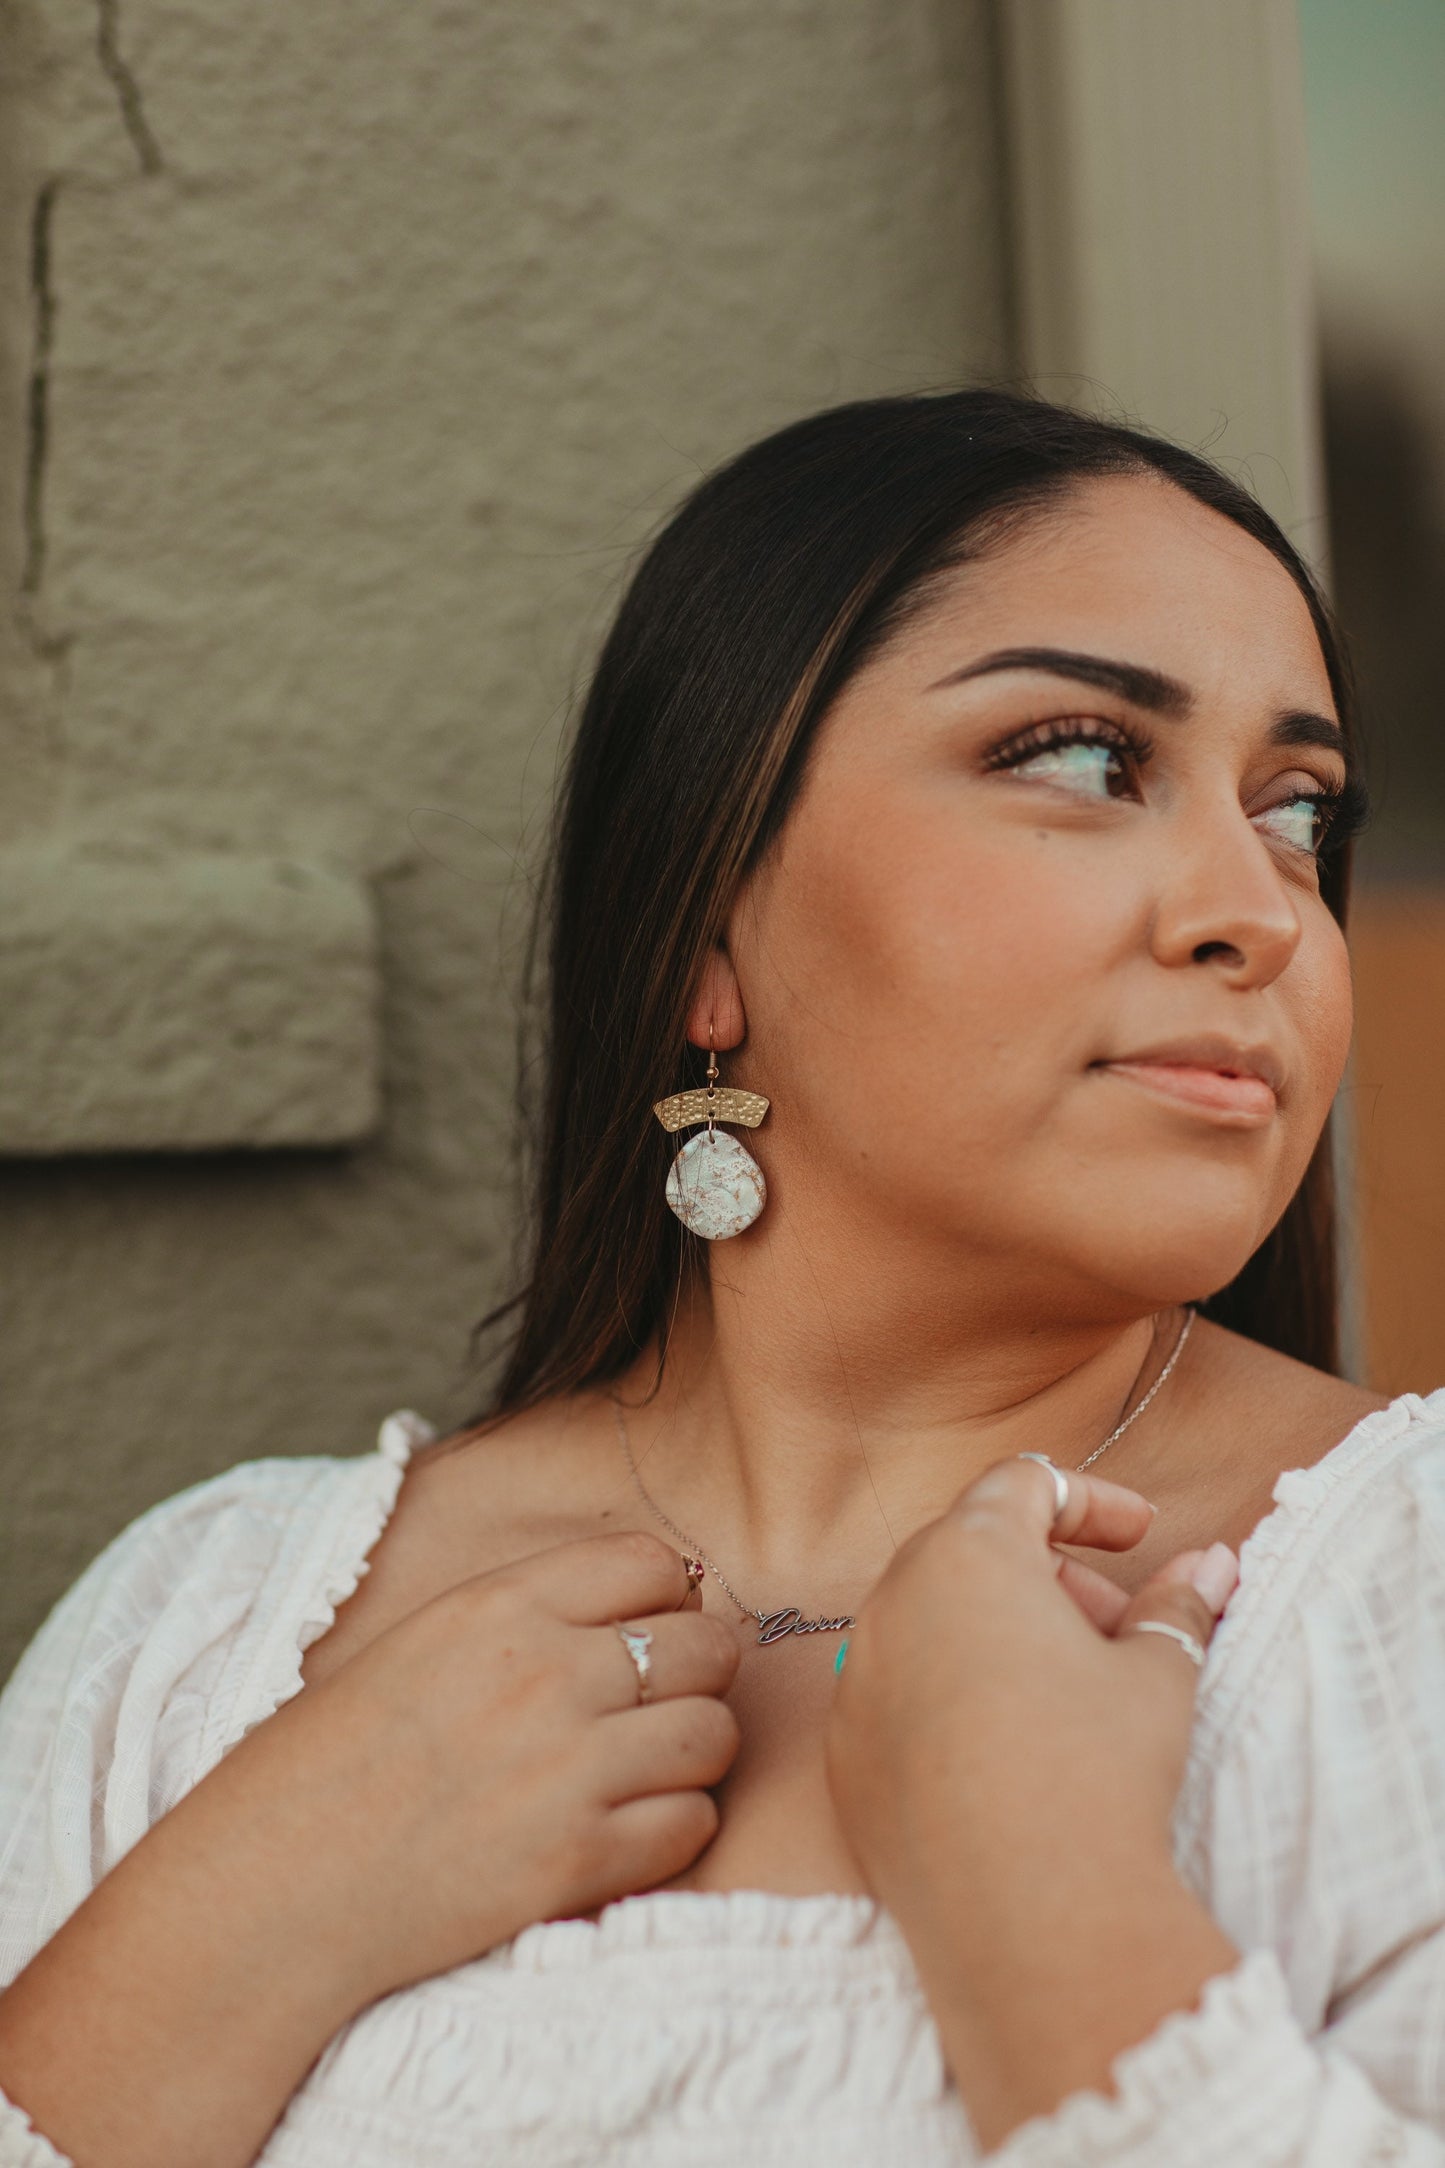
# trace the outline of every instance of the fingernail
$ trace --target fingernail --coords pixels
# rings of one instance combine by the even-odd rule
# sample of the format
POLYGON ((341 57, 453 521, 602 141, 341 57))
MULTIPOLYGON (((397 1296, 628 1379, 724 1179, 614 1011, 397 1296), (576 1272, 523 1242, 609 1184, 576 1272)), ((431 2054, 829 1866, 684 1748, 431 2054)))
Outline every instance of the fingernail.
POLYGON ((1231 1548, 1222 1542, 1215 1542, 1190 1570, 1189 1580, 1215 1614, 1222 1612, 1237 1582, 1238 1576, 1238 1562, 1231 1548))

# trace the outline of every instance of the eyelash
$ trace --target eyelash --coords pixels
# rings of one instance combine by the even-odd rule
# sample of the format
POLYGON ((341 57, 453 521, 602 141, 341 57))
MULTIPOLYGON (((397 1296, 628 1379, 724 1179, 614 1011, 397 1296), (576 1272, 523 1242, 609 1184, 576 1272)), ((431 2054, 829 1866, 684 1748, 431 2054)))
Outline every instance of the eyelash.
MULTIPOLYGON (((1018 767, 1034 756, 1075 744, 1102 746, 1129 764, 1136 779, 1154 756, 1155 739, 1136 726, 1085 716, 1052 719, 1032 726, 989 751, 984 763, 989 771, 1018 767)), ((1314 805, 1321 825, 1320 840, 1309 854, 1316 862, 1337 850, 1364 826, 1368 815, 1368 798, 1364 783, 1353 777, 1338 785, 1321 783, 1309 791, 1294 792, 1279 804, 1290 805, 1305 801, 1314 805)))
POLYGON ((1100 745, 1130 762, 1135 771, 1141 771, 1153 757, 1156 742, 1140 729, 1087 716, 1073 716, 1046 720, 1010 737, 986 756, 985 767, 993 769, 1016 767, 1032 756, 1075 744, 1100 745))

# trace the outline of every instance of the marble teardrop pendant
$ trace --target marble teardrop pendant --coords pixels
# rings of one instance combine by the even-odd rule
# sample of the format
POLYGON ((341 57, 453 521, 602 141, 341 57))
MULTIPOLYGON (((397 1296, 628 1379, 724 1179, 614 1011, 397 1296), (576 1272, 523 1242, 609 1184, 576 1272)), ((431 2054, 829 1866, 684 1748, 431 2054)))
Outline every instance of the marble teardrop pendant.
POLYGON ((665 1199, 675 1214, 689 1229, 710 1242, 738 1235, 759 1216, 767 1197, 762 1169, 737 1139, 724 1131, 703 1129, 678 1151, 667 1177, 665 1199))

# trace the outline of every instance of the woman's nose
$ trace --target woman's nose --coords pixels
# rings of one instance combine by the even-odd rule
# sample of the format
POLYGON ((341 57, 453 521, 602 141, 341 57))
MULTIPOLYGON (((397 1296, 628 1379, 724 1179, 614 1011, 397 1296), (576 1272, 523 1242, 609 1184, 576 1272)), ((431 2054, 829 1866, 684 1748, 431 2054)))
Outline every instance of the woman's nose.
POLYGON ((1266 986, 1281 974, 1299 946, 1302 924, 1294 896, 1269 847, 1238 804, 1206 817, 1196 810, 1168 841, 1165 878, 1154 911, 1150 942, 1157 959, 1173 967, 1199 963, 1219 972, 1235 987, 1266 986))

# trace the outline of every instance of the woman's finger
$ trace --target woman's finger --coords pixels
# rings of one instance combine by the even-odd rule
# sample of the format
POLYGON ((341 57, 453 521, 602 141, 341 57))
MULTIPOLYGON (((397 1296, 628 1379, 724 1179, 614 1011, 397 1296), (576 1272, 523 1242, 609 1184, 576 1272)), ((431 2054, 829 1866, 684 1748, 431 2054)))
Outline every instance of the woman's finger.
POLYGON ((596 1905, 657 1886, 687 1869, 716 1834, 719 1820, 718 1808, 707 1790, 685 1790, 673 1793, 647 1795, 624 1800, 608 1812, 603 1831, 603 1842, 591 1882, 577 1903, 596 1905))
POLYGON ((1064 1553, 1056 1552, 1058 1582, 1093 1625, 1106 1634, 1112 1634, 1129 1603, 1127 1593, 1095 1569, 1064 1553))
POLYGON ((1067 1488, 1062 1510, 1058 1510, 1058 1487, 1049 1468, 1022 1456, 996 1462, 964 1491, 950 1511, 961 1518, 997 1518, 1015 1530, 1045 1544, 1063 1542, 1101 1549, 1126 1550, 1139 1541, 1152 1524, 1153 1509, 1140 1493, 1110 1481, 1060 1467, 1056 1470, 1067 1488))
POLYGON ((620 1711, 639 1706, 644 1698, 659 1701, 679 1696, 724 1695, 732 1684, 741 1656, 740 1636, 719 1619, 691 1609, 626 1619, 586 1629, 586 1673, 593 1705, 600 1711, 620 1711), (636 1654, 631 1653, 624 1635, 632 1637, 636 1654))
POLYGON ((681 1610, 692 1585, 681 1552, 662 1538, 645 1531, 628 1531, 581 1539, 529 1556, 501 1572, 532 1583, 561 1617, 575 1624, 590 1625, 632 1616, 681 1610))
POLYGON ((606 1798, 613 1803, 655 1793, 669 1793, 714 1786, 724 1778, 737 1752, 740 1736, 737 1720, 725 1703, 710 1696, 679 1697, 603 1717, 596 1727, 599 1749, 605 1760, 599 1777, 606 1798))
POLYGON ((1207 1550, 1181 1553, 1150 1577, 1127 1604, 1112 1631, 1115 1640, 1136 1639, 1146 1647, 1147 1659, 1161 1665, 1172 1662, 1197 1675, 1201 1658, 1238 1579, 1238 1563, 1234 1553, 1221 1542, 1207 1550))

